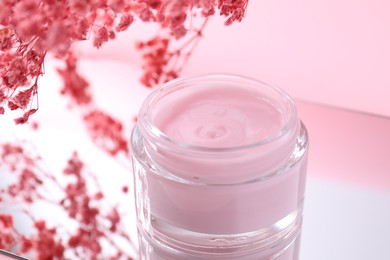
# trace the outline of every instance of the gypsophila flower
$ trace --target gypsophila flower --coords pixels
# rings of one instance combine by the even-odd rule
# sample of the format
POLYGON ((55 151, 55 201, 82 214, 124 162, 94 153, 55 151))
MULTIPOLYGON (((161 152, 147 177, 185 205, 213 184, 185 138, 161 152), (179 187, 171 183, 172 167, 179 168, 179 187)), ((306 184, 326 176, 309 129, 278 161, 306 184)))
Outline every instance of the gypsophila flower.
POLYGON ((11 207, 17 207, 24 209, 19 213, 24 213, 33 223, 34 233, 26 234, 16 228, 11 214, 0 213, 0 248, 13 251, 19 254, 33 254, 35 259, 41 260, 52 259, 68 259, 67 255, 71 255, 86 259, 107 259, 119 255, 128 259, 133 259, 128 253, 124 252, 113 238, 118 236, 127 243, 129 247, 134 247, 132 240, 123 229, 123 214, 119 211, 118 206, 101 206, 106 203, 104 194, 100 191, 96 193, 92 191, 91 184, 97 188, 98 185, 77 153, 73 153, 62 172, 68 181, 66 183, 60 182, 49 172, 43 167, 42 158, 32 150, 27 149, 28 143, 18 144, 5 143, 0 146, 0 165, 7 165, 9 173, 16 177, 17 180, 0 190, 0 206, 4 205, 5 201, 9 201, 11 207), (43 219, 36 219, 29 211, 29 205, 46 202, 63 210, 69 221, 77 224, 75 228, 64 233, 61 226, 50 225, 43 219), (42 192, 44 182, 54 184, 62 194, 58 199, 54 199, 48 194, 42 192), (103 251, 104 245, 108 243, 111 247, 113 255, 103 251), (15 244, 20 245, 15 248, 15 244))
MULTIPOLYGON (((48 53, 64 62, 64 66, 56 69, 63 82, 61 92, 81 114, 82 120, 92 141, 110 156, 115 157, 121 154, 128 157, 130 152, 122 122, 99 108, 95 101, 88 81, 77 69, 77 57, 72 50, 73 43, 89 40, 94 47, 100 48, 121 33, 138 23, 157 23, 160 28, 157 33, 148 40, 136 43, 137 49, 141 54, 143 59, 141 82, 148 87, 153 87, 178 76, 200 40, 209 17, 217 13, 226 18, 225 25, 230 25, 243 19, 249 0, 59 0, 0 0, 0 115, 13 111, 21 111, 21 116, 14 119, 16 124, 25 124, 38 110, 39 79, 44 73, 44 63, 48 53)), ((49 171, 34 147, 27 142, 0 143, 0 180, 10 175, 13 181, 3 184, 0 189, 0 249, 8 250, 37 260, 60 259, 133 259, 131 254, 120 247, 115 238, 120 238, 126 246, 136 253, 135 245, 123 226, 124 216, 119 203, 113 206, 107 202, 107 194, 103 193, 96 178, 76 152, 72 153, 60 175, 49 171), (74 223, 72 230, 61 224, 53 224, 47 219, 36 218, 31 209, 37 205, 43 203, 48 206, 59 208, 68 222, 74 223), (13 214, 3 212, 2 208, 24 215, 31 223, 31 233, 25 233, 15 224, 13 214), (46 188, 51 185, 62 195, 53 198, 46 188), (61 182, 57 179, 61 176, 61 182)), ((126 184, 120 188, 123 194, 129 194, 129 188, 126 184)), ((38 122, 31 122, 31 127, 38 130, 38 122)), ((134 124, 138 117, 133 117, 134 124)))
POLYGON ((86 79, 79 74, 77 70, 77 60, 73 54, 69 53, 65 61, 65 68, 57 69, 57 70, 63 81, 63 86, 61 90, 61 94, 68 96, 70 96, 71 100, 75 102, 75 104, 80 105, 85 105, 90 103, 92 98, 89 88, 89 84, 86 79))
POLYGON ((111 155, 114 156, 121 152, 128 155, 128 144, 124 136, 122 123, 114 118, 108 114, 98 110, 95 110, 88 113, 84 116, 84 121, 86 125, 88 131, 93 141, 100 147, 111 155))
MULTIPOLYGON (((125 31, 137 21, 158 23, 161 28, 159 35, 154 37, 151 41, 170 39, 179 40, 187 36, 191 39, 201 36, 202 29, 195 28, 192 22, 195 18, 207 20, 209 16, 214 15, 216 9, 220 9, 220 15, 228 17, 225 24, 229 25, 236 21, 241 21, 244 16, 248 0, 184 0, 180 1, 172 0, 87 0, 83 1, 73 0, 64 1, 46 0, 9 0, 0 2, 0 114, 5 114, 5 108, 24 110, 24 116, 15 122, 20 123, 27 122, 31 113, 26 113, 27 106, 32 103, 38 92, 38 77, 43 74, 43 66, 46 53, 50 52, 69 63, 69 52, 73 43, 91 38, 94 46, 99 48, 108 41, 116 38, 116 33, 125 31), (26 89, 35 89, 30 96, 24 95, 23 104, 17 104, 11 100, 22 91, 26 89), (14 103, 4 106, 9 101, 14 103)), ((178 75, 180 68, 171 65, 170 59, 175 59, 181 58, 186 61, 191 51, 181 56, 184 51, 179 48, 158 48, 158 53, 153 53, 157 49, 151 46, 149 54, 144 54, 145 62, 144 67, 145 71, 141 81, 148 86, 162 83, 178 75), (157 64, 149 62, 154 57, 158 59, 157 64)), ((70 82, 74 82, 81 94, 87 83, 78 77, 72 66, 68 66, 60 71, 68 87, 70 82)), ((86 95, 77 102, 86 103, 86 95)))

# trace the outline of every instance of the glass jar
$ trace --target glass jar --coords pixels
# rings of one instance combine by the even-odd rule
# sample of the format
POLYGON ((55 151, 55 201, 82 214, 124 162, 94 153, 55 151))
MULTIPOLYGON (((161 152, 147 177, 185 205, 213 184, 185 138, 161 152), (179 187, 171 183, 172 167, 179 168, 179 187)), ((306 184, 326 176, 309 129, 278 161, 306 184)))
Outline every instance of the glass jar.
POLYGON ((298 259, 305 185, 308 143, 307 131, 299 119, 294 103, 284 91, 253 79, 232 75, 207 75, 196 77, 178 79, 167 83, 149 95, 144 102, 139 114, 138 121, 132 133, 131 143, 140 252, 140 258, 149 260, 172 259, 218 259, 229 260, 238 259, 249 260, 270 259, 287 260, 298 259))

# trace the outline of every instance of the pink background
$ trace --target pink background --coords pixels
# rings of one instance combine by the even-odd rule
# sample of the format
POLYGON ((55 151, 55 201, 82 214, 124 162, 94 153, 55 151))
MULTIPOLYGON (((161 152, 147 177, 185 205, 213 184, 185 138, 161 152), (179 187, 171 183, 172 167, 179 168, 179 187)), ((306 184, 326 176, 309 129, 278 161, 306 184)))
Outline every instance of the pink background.
MULTIPOLYGON (((229 27, 223 26, 223 19, 216 17, 211 20, 204 31, 205 36, 197 47, 184 72, 185 75, 219 72, 240 74, 253 77, 283 88, 297 101, 302 119, 309 129, 312 144, 309 167, 309 174, 390 190, 390 17, 388 13, 390 2, 383 0, 316 0, 280 1, 250 0, 247 15, 243 22, 229 27)), ((112 58, 139 66, 140 60, 135 51, 130 50, 134 39, 148 38, 157 28, 135 24, 127 33, 98 51, 91 49, 88 42, 79 47, 84 55, 103 58, 112 58)))
MULTIPOLYGON (((390 96, 390 17, 387 13, 390 9, 390 2, 385 0, 318 0, 314 1, 304 0, 293 1, 277 0, 250 0, 246 17, 241 23, 228 27, 222 26, 223 20, 216 18, 211 19, 204 33, 205 37, 200 43, 186 69, 185 74, 220 72, 237 73, 258 78, 266 82, 283 87, 295 98, 350 109, 388 116, 390 116, 390 107, 388 103, 390 96)), ((83 45, 83 51, 94 56, 107 57, 138 63, 140 58, 128 48, 133 44, 130 40, 147 37, 154 27, 145 27, 135 23, 126 35, 121 35, 117 41, 102 48, 99 53, 83 45)))

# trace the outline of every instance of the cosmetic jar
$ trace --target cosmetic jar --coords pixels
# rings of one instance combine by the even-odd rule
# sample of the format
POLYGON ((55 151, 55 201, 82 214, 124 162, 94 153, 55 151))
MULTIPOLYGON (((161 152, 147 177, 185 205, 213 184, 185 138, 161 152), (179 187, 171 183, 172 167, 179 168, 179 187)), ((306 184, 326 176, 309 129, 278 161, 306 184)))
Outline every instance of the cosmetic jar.
POLYGON ((137 123, 132 132, 131 142, 140 260, 185 259, 257 260, 262 259, 295 260, 299 258, 299 248, 302 222, 308 147, 308 135, 305 127, 299 119, 296 108, 292 100, 283 90, 253 79, 235 75, 204 75, 170 81, 154 91, 146 98, 140 110, 137 123))

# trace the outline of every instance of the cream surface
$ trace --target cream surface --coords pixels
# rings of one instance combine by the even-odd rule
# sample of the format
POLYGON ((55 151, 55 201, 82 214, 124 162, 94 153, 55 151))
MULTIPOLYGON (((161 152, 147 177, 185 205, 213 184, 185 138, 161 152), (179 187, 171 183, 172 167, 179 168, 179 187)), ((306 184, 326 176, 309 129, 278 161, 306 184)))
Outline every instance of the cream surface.
POLYGON ((182 89, 180 98, 175 98, 173 94, 170 100, 159 112, 156 119, 157 127, 170 138, 175 141, 197 146, 224 148, 222 147, 234 147, 256 143, 265 139, 278 132, 283 123, 281 113, 271 102, 260 95, 250 90, 229 86, 220 86, 214 87, 204 86, 188 90, 182 89))

